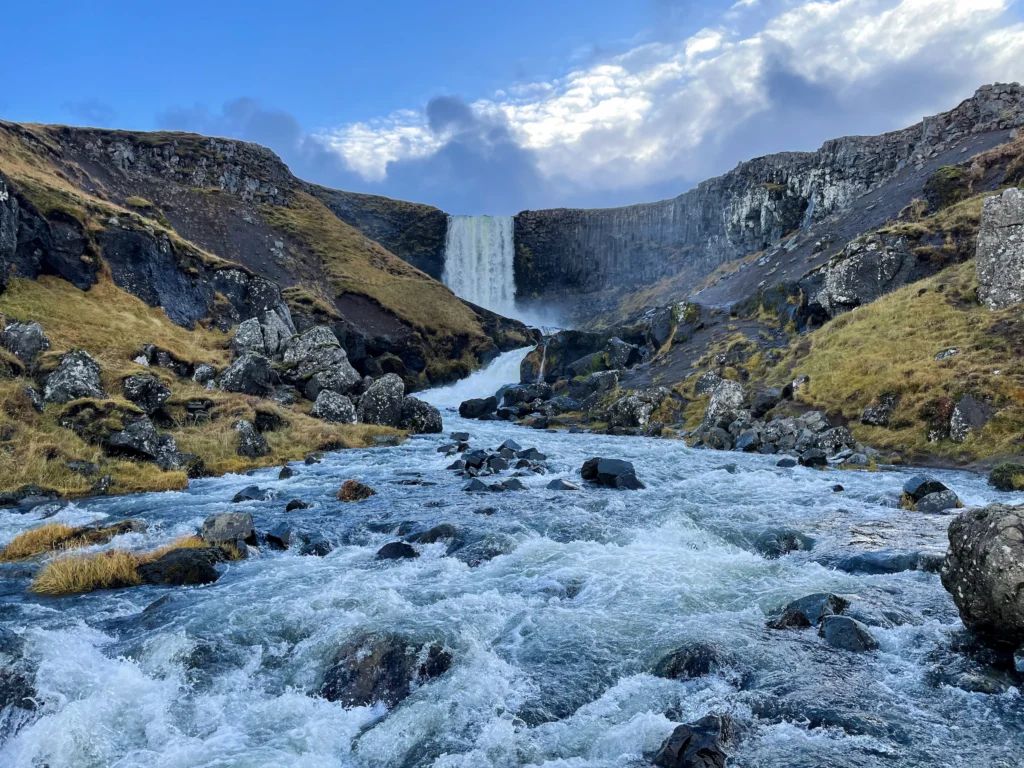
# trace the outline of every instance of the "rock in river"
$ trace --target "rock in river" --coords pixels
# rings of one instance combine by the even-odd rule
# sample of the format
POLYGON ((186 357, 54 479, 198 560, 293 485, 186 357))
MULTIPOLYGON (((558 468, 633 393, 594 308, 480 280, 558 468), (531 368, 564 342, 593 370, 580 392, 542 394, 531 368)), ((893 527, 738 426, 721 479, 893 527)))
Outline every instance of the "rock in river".
POLYGON ((738 729, 732 718, 712 714, 704 717, 694 723, 678 726, 663 744, 653 760, 654 765, 664 768, 724 768, 728 757, 728 752, 734 748, 738 741, 738 729))
POLYGON ((636 490, 645 488, 644 484, 637 478, 634 467, 631 463, 617 459, 607 459, 596 457, 585 462, 581 470, 582 479, 606 487, 631 490, 636 490))

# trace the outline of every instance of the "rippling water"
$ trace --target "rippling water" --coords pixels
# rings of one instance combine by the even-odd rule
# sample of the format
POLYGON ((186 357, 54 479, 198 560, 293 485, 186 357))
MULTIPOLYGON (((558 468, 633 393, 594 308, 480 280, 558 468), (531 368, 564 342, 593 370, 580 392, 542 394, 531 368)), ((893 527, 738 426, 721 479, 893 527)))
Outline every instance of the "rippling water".
MULTIPOLYGON (((41 702, 40 715, 0 746, 3 766, 424 766, 472 768, 483 766, 639 766, 675 726, 710 712, 729 712, 744 725, 736 766, 1017 766, 1024 751, 1024 705, 1016 688, 997 696, 971 693, 934 682, 937 671, 966 662, 950 649, 963 628, 936 574, 851 575, 824 566, 853 547, 942 552, 948 518, 900 511, 894 506, 906 474, 778 469, 772 457, 696 451, 674 441, 536 432, 500 423, 466 422, 446 412, 446 428, 471 432, 473 446, 494 447, 509 437, 549 455, 549 475, 524 478, 529 491, 471 497, 445 468, 441 436, 415 437, 399 448, 339 452, 281 482, 274 471, 198 481, 186 492, 99 499, 67 507, 52 520, 78 523, 138 516, 150 522, 149 533, 124 536, 109 546, 150 547, 195 530, 207 515, 226 510, 251 512, 260 530, 282 520, 329 537, 337 548, 325 559, 275 551, 229 566, 217 584, 187 590, 146 587, 53 600, 27 595, 24 579, 0 579, 0 624, 24 636, 41 702), (312 696, 338 646, 366 630, 387 630, 446 645, 455 657, 451 671, 416 691, 389 714, 381 707, 348 709, 312 696), (829 649, 812 631, 767 631, 764 617, 790 600, 820 590, 845 594, 872 628, 882 648, 867 655, 829 649), (420 559, 377 563, 373 554, 399 530, 426 528, 441 522, 459 525, 466 539, 501 554, 473 568, 438 544, 418 545, 420 559), (554 476, 578 480, 580 465, 595 454, 632 460, 648 491, 556 493, 543 488, 554 476), (649 674, 654 661, 674 646, 696 640, 713 641, 736 662, 722 675, 682 683, 649 674), (794 527, 817 539, 816 549, 770 562, 754 552, 750 543, 763 529, 794 527), (350 477, 374 486, 379 495, 357 505, 334 501, 337 487, 350 477), (230 504, 235 492, 255 482, 276 492, 271 501, 230 504), (309 511, 283 512, 292 497, 312 502, 309 511), (437 485, 395 485, 414 478, 437 485)), ((970 505, 996 498, 981 477, 960 473, 936 473, 970 505)), ((33 516, 0 512, 0 542, 37 523, 33 516)), ((503 356, 473 394, 487 394, 518 362, 503 356)), ((441 403, 468 396, 465 385, 457 394, 433 393, 441 403)))

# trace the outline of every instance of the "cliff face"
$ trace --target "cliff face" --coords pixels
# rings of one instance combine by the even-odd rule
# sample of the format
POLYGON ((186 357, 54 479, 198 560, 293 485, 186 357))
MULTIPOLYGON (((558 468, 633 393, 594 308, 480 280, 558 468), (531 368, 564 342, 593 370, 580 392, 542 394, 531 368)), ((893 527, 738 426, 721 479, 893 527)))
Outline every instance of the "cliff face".
POLYGON ((448 218, 447 214, 432 206, 396 200, 379 196, 335 190, 309 184, 309 191, 343 221, 364 233, 396 255, 437 280, 441 279, 443 271, 448 218))
POLYGON ((1010 129, 1024 124, 1024 89, 1018 84, 986 86, 956 108, 907 129, 873 137, 849 137, 831 140, 815 152, 778 154, 752 160, 674 199, 616 209, 526 211, 515 217, 517 293, 523 297, 567 301, 590 310, 608 306, 621 291, 654 284, 670 276, 681 293, 694 288, 719 265, 764 250, 781 239, 848 209, 857 198, 880 188, 906 167, 921 166, 976 134, 1010 129))

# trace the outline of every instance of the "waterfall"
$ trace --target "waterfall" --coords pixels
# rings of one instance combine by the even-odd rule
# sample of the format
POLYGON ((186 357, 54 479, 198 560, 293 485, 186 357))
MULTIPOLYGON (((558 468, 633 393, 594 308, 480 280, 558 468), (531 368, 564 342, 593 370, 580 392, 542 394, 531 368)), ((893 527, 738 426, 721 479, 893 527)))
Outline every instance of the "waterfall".
POLYGON ((515 316, 513 217, 471 216, 450 216, 448 226, 442 280, 457 296, 505 316, 515 316))

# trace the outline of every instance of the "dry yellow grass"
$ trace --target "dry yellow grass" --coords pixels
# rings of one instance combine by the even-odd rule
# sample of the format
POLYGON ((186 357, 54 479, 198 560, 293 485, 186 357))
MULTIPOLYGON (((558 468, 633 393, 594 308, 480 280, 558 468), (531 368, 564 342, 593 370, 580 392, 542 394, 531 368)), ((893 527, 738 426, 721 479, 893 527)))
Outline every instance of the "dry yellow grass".
POLYGON ((339 294, 348 291, 362 293, 372 297, 414 326, 429 333, 444 334, 465 334, 471 337, 482 337, 483 333, 475 313, 453 295, 450 290, 392 254, 381 246, 339 219, 322 202, 299 190, 288 207, 266 205, 262 210, 264 218, 269 224, 293 236, 321 260, 332 285, 339 294))
POLYGON ((914 453, 940 455, 963 461, 1019 452, 1024 431, 1024 361, 1015 347, 1022 332, 1017 311, 991 312, 974 301, 976 286, 973 262, 946 269, 934 277, 906 287, 836 319, 796 343, 782 361, 768 372, 770 382, 780 384, 804 373, 812 377, 805 400, 816 407, 849 418, 855 435, 866 444, 914 453), (955 400, 967 393, 992 401, 998 413, 984 429, 972 435, 961 445, 948 441, 928 443, 924 423, 928 403, 942 397, 955 400), (882 393, 900 394, 900 403, 888 429, 859 425, 861 410, 882 393), (961 351, 955 356, 936 361, 935 354, 954 347, 961 351))
POLYGON ((139 562, 136 556, 124 550, 114 550, 93 555, 73 555, 57 558, 47 563, 31 583, 30 590, 35 593, 56 596, 138 585, 142 582, 137 570, 139 562))
POLYGON ((20 533, 0 551, 0 562, 8 562, 26 560, 42 553, 55 549, 73 537, 78 529, 74 527, 62 524, 49 524, 20 533))

